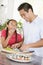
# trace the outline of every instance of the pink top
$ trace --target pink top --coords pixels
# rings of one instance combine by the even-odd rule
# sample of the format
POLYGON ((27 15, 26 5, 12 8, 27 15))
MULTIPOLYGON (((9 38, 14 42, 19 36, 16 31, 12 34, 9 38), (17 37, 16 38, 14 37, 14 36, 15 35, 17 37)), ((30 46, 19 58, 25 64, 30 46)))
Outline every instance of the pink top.
MULTIPOLYGON (((22 40, 22 39, 21 35, 17 33, 17 41, 16 38, 15 32, 11 37, 8 42, 8 45, 12 46, 12 45, 17 43, 15 42, 21 42, 22 40)), ((6 30, 2 30, 1 36, 4 37, 6 37, 6 30)))

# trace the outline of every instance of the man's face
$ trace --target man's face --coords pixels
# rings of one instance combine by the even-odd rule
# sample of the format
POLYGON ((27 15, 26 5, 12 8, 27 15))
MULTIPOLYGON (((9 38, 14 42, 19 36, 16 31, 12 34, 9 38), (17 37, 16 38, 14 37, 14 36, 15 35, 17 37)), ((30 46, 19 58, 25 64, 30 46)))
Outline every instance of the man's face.
POLYGON ((29 11, 27 12, 23 9, 19 11, 21 17, 27 21, 30 21, 30 15, 31 15, 29 11))

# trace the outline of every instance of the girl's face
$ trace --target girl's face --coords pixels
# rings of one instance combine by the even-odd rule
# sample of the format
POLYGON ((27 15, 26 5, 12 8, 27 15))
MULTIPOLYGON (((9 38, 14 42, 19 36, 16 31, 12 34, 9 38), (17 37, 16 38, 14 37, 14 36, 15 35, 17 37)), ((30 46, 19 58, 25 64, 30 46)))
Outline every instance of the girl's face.
POLYGON ((7 25, 9 30, 16 30, 17 26, 17 25, 16 21, 10 21, 8 25, 7 25))

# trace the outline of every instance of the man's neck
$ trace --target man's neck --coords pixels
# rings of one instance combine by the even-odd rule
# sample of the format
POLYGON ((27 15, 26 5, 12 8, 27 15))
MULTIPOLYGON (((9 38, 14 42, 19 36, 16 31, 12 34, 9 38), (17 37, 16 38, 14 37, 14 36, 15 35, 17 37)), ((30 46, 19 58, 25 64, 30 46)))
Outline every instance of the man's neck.
POLYGON ((36 15, 33 13, 32 13, 30 22, 31 22, 38 16, 36 15))

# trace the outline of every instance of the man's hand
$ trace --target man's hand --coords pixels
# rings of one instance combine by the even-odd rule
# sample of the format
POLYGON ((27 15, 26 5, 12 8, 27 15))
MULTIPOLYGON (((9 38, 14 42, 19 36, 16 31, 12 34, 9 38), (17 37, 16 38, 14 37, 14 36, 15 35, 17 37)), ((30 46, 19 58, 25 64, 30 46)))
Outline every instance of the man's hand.
POLYGON ((20 46, 20 50, 25 51, 29 48, 28 45, 29 44, 23 44, 21 48, 20 46))

